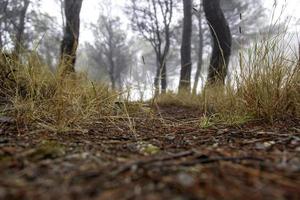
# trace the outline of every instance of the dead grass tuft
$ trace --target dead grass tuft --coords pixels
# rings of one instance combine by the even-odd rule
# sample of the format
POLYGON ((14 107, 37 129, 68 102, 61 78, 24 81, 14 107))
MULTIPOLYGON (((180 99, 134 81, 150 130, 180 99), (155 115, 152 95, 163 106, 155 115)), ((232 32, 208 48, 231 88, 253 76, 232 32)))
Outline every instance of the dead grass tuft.
POLYGON ((274 38, 257 43, 251 48, 241 53, 240 62, 240 66, 235 68, 235 77, 225 85, 217 85, 203 88, 200 95, 192 95, 188 93, 182 94, 178 94, 168 93, 157 98, 157 102, 162 105, 174 105, 194 107, 202 109, 205 117, 211 116, 218 121, 224 121, 228 123, 242 123, 250 119, 263 119, 272 122, 278 119, 283 119, 289 117, 300 117, 300 67, 298 63, 299 58, 293 54, 289 45, 281 41, 285 41, 279 37, 274 38))
POLYGON ((90 82, 84 74, 72 74, 64 77, 54 74, 35 57, 28 55, 23 62, 16 65, 13 62, 5 63, 5 71, 1 74, 6 74, 9 72, 10 79, 5 79, 1 92, 1 96, 8 102, 10 102, 11 107, 7 112, 15 117, 19 123, 33 123, 46 128, 60 131, 64 131, 69 129, 78 128, 82 125, 95 122, 98 119, 104 116, 110 116, 113 111, 114 103, 118 96, 116 93, 111 91, 106 85, 90 82))

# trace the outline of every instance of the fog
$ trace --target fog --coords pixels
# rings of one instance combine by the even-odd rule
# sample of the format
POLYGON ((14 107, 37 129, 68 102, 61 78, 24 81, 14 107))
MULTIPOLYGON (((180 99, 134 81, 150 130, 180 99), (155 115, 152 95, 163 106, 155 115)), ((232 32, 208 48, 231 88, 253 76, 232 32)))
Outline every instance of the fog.
MULTIPOLYGON (((279 18, 282 20, 288 17, 292 17, 294 22, 298 20, 296 28, 293 25, 292 29, 299 29, 300 25, 300 13, 298 9, 300 6, 300 2, 297 0, 263 0, 264 5, 267 10, 270 22, 271 24, 271 17, 274 11, 275 12, 274 19, 275 21, 279 18)), ((101 9, 99 4, 100 0, 84 0, 81 15, 82 19, 81 24, 81 38, 80 42, 82 43, 86 41, 93 41, 93 36, 90 30, 88 25, 91 23, 96 23, 99 13, 101 9)), ((56 1, 41 0, 42 10, 48 13, 53 16, 57 17, 60 24, 61 24, 61 16, 60 7, 56 1)), ((121 16, 125 23, 128 23, 128 19, 126 15, 125 15, 123 11, 124 7, 128 1, 124 0, 105 0, 111 3, 113 8, 114 8, 112 14, 116 16, 121 16)))
MULTIPOLYGON (((141 27, 150 26, 147 21, 141 23, 133 17, 133 13, 130 9, 131 1, 121 0, 110 1, 88 0, 83 0, 82 8, 80 14, 80 32, 76 66, 77 70, 87 73, 91 80, 103 82, 111 85, 124 92, 129 92, 133 99, 148 98, 152 96, 156 71, 158 64, 157 53, 151 39, 147 38, 147 33, 141 31, 141 27), (105 45, 110 33, 114 38, 116 48, 111 50, 116 54, 110 60, 104 56, 109 53, 105 45), (117 62, 111 72, 111 61, 117 62), (109 25, 111 30, 105 30, 109 25)), ((300 14, 297 9, 300 5, 298 0, 281 1, 267 0, 230 1, 222 0, 221 3, 231 31, 233 40, 232 53, 229 66, 229 76, 235 68, 240 50, 248 48, 256 41, 272 35, 283 34, 288 35, 289 44, 292 50, 298 42, 298 34, 300 27, 300 14), (241 7, 231 7, 237 5, 241 7)), ((28 47, 33 48, 37 42, 37 52, 46 60, 48 65, 55 69, 59 61, 59 53, 61 39, 63 35, 63 25, 64 13, 59 0, 52 1, 42 0, 38 3, 32 1, 29 10, 28 22, 26 26, 27 38, 26 42, 28 47), (31 14, 37 12, 37 16, 31 14), (45 14, 50 15, 44 18, 45 14)), ((167 90, 176 92, 178 88, 181 65, 180 55, 183 21, 183 12, 182 1, 174 0, 175 4, 170 26, 170 44, 169 51, 164 58, 167 68, 167 90)), ((199 59, 199 29, 197 16, 202 12, 198 2, 194 1, 194 7, 192 39, 192 56, 191 85, 193 85, 199 59)), ((211 52, 211 36, 206 22, 203 17, 200 25, 204 31, 202 36, 204 41, 202 56, 203 61, 200 74, 201 79, 197 87, 199 92, 205 84, 211 52)), ((159 17, 160 35, 164 34, 162 15, 159 17)), ((161 42, 160 51, 166 43, 165 38, 161 42)), ((11 48, 12 40, 6 45, 11 48)))

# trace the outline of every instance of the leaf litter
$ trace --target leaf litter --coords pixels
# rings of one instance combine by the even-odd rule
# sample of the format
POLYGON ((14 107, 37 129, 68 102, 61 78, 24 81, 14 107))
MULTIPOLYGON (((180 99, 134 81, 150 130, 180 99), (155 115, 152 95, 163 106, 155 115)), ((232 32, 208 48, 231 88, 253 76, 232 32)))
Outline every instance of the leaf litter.
POLYGON ((198 111, 180 108, 176 115, 176 108, 170 108, 166 107, 161 110, 157 117, 136 117, 135 122, 135 136, 132 135, 132 128, 122 121, 104 121, 85 128, 85 133, 73 131, 58 133, 46 130, 36 131, 34 127, 19 127, 11 120, 2 118, 0 129, 0 199, 173 199, 300 199, 300 119, 288 119, 271 124, 260 121, 249 122, 243 125, 236 126, 230 125, 217 125, 201 128, 200 124, 198 111))

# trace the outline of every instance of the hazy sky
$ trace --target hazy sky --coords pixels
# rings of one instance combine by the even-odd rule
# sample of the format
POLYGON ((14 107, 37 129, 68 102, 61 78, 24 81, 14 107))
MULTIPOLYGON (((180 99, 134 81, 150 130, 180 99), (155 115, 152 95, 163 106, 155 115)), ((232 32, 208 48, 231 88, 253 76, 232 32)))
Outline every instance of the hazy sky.
MULTIPOLYGON (((88 28, 88 24, 97 22, 98 17, 100 8, 98 3, 105 1, 105 0, 83 0, 83 5, 81 13, 81 23, 82 21, 81 30, 81 42, 89 41, 94 37, 88 28)), ((275 10, 276 12, 275 18, 279 18, 278 17, 283 9, 282 19, 288 16, 293 16, 293 24, 295 21, 300 19, 300 14, 299 10, 300 6, 300 0, 276 0, 277 6, 275 10)), ((53 16, 57 16, 59 20, 61 19, 60 14, 60 8, 56 1, 52 0, 42 0, 42 10, 47 12, 53 16)), ((122 12, 122 8, 128 0, 106 0, 106 1, 111 3, 113 6, 112 15, 116 15, 125 18, 124 14, 122 12)), ((274 10, 274 0, 263 0, 267 9, 268 9, 270 13, 274 10)), ((293 26, 299 33, 300 27, 300 22, 299 20, 297 26, 293 26)))
MULTIPOLYGON (((115 16, 119 16, 128 23, 128 20, 122 11, 125 4, 129 2, 129 0, 83 0, 83 5, 81 13, 81 28, 80 43, 82 44, 87 41, 93 42, 93 34, 89 28, 89 24, 96 23, 101 10, 99 4, 105 2, 111 3, 113 8, 110 14, 115 16)), ((273 22, 277 20, 280 15, 282 20, 286 19, 288 15, 292 18, 290 25, 292 32, 296 31, 300 34, 300 14, 299 10, 300 6, 300 0, 276 0, 276 10, 274 7, 274 0, 262 0, 269 13, 269 21, 265 22, 271 25, 271 14, 275 9, 275 13, 273 22)), ((48 12, 52 16, 56 16, 59 21, 61 20, 60 6, 56 2, 56 0, 41 0, 42 6, 42 10, 48 12)), ((178 77, 170 81, 169 79, 169 87, 175 89, 177 86, 178 81, 178 77)), ((151 96, 152 87, 149 88, 145 94, 151 96)), ((130 27, 128 27, 128 34, 132 34, 132 31, 130 31, 130 27)), ((133 90, 133 95, 139 94, 133 90)))

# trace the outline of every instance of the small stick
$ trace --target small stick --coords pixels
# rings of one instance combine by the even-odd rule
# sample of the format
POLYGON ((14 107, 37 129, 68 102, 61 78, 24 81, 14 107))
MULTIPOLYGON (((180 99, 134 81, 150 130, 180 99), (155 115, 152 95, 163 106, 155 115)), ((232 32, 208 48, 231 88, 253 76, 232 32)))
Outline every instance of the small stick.
POLYGON ((194 155, 196 153, 193 151, 186 151, 184 152, 180 152, 180 153, 169 156, 163 157, 154 158, 149 160, 143 160, 134 162, 127 164, 126 165, 121 167, 112 173, 113 176, 116 176, 127 171, 128 171, 135 166, 140 167, 141 167, 148 164, 159 162, 167 161, 177 159, 184 157, 186 157, 194 155))
POLYGON ((247 156, 249 157, 225 157, 207 158, 199 159, 197 160, 183 163, 180 165, 188 166, 192 166, 198 164, 208 164, 223 161, 238 162, 246 160, 251 161, 264 162, 264 160, 259 158, 253 157, 247 156))

